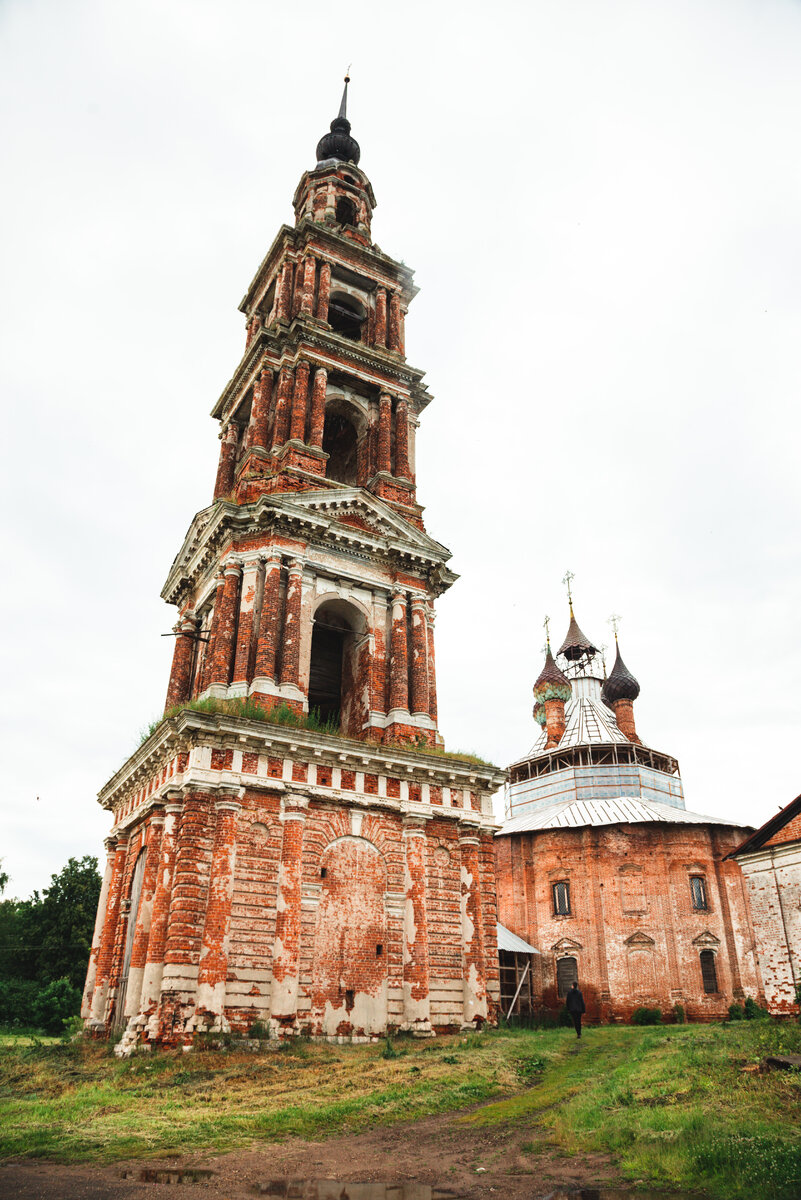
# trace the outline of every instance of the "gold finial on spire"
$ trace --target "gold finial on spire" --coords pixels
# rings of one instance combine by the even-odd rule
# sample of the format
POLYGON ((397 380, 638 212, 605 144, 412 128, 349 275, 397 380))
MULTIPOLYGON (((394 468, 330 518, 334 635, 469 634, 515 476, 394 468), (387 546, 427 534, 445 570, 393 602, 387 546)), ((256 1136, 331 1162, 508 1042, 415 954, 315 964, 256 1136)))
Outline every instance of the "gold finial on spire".
POLYGON ((616 642, 618 641, 618 632, 619 624, 622 619, 620 614, 612 613, 606 622, 612 627, 616 642))
POLYGON ((602 659, 603 673, 603 677, 605 681, 607 677, 606 651, 607 647, 605 643, 601 645, 600 650, 602 659))

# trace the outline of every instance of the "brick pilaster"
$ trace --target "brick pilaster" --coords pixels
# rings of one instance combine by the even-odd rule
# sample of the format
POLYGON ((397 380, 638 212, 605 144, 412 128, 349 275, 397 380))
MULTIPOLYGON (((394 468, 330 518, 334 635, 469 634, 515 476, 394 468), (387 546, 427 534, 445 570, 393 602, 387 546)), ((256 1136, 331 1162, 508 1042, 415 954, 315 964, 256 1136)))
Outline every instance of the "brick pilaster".
POLYGON ((247 434, 247 446, 267 449, 267 442, 268 422, 272 392, 272 372, 265 368, 261 373, 259 378, 254 387, 250 419, 247 434))
POLYGON ((310 367, 307 362, 301 361, 296 365, 292 405, 290 439, 305 442, 305 430, 308 401, 308 391, 310 367))
POLYGON ((241 571, 241 564, 232 560, 224 566, 224 586, 219 608, 215 605, 213 624, 214 649, 209 681, 209 685, 217 685, 228 686, 232 670, 235 639, 236 613, 241 571))
POLYGON ((109 839, 109 843, 115 842, 112 872, 109 886, 106 911, 97 959, 95 986, 91 1009, 91 1019, 98 1022, 104 1022, 113 959, 117 936, 128 845, 127 836, 119 839, 109 839))
POLYGON ((176 801, 174 792, 164 810, 164 821, 160 845, 159 865, 153 902, 150 927, 140 1001, 140 1009, 143 1015, 152 1015, 157 1007, 160 994, 175 866, 177 830, 183 803, 176 801))
POLYGON ((202 884, 201 869, 206 853, 207 828, 213 799, 207 793, 191 792, 185 795, 179 831, 177 838, 172 892, 168 916, 164 957, 164 965, 193 966, 198 962, 206 902, 205 891, 202 884))
POLYGON ((280 617, 280 586, 281 564, 280 556, 274 553, 269 555, 266 563, 262 607, 259 625, 254 679, 274 680, 280 617))
POLYGON ((322 448, 324 429, 327 380, 327 369, 319 368, 315 371, 311 401, 309 445, 318 449, 322 448))
POLYGON ((320 269, 318 297, 316 312, 316 317, 321 321, 328 323, 328 315, 330 294, 331 272, 331 266, 327 263, 323 263, 320 269))
POLYGON ((225 584, 225 576, 222 570, 216 580, 215 598, 208 630, 208 636, 203 663, 202 676, 198 691, 202 692, 209 686, 212 676, 212 668, 216 643, 217 625, 216 615, 221 611, 225 584))
POLYGON ((434 605, 430 605, 427 616, 428 652, 428 666, 429 700, 428 710, 431 718, 436 724, 438 715, 436 681, 435 658, 435 635, 434 631, 435 621, 434 605))
POLYGON ((259 560, 252 560, 244 565, 242 580, 232 683, 249 683, 251 676, 251 667, 253 644, 253 615, 259 575, 259 560))
POLYGON ((381 393, 379 400, 378 442, 377 453, 377 469, 381 472, 391 473, 391 426, 392 418, 391 397, 386 393, 381 393))
POLYGON ((293 268, 291 263, 287 260, 283 265, 278 286, 278 297, 276 311, 276 319, 282 321, 289 321, 291 309, 292 275, 293 268))
POLYGON ((226 427, 222 434, 221 448, 217 474, 214 491, 214 499, 227 495, 232 491, 233 487, 239 431, 235 422, 231 421, 226 427))
POLYGON ((417 1034, 431 1034, 429 985, 429 948, 426 888, 427 877, 426 860, 426 833, 424 827, 410 820, 403 827, 405 912, 403 938, 403 1028, 417 1034))
POLYGON ((297 1014, 301 930, 302 860, 306 797, 291 796, 286 801, 287 806, 281 817, 283 824, 283 834, 276 909, 275 936, 272 967, 271 1019, 278 1028, 295 1022, 297 1014))
POLYGON ((408 404, 405 397, 399 397, 396 403, 395 426, 395 475, 406 480, 411 478, 409 459, 409 447, 408 404))
POLYGON ((285 604, 283 635, 283 651, 281 667, 281 684, 299 685, 300 637, 300 625, 303 563, 299 560, 292 560, 289 565, 289 573, 285 604))
POLYGON ((428 654, 428 643, 426 625, 426 605, 425 596, 413 594, 411 606, 411 633, 412 649, 411 672, 411 711, 415 714, 428 715, 429 689, 427 658, 428 654))
POLYGON ((237 800, 226 798, 215 803, 216 823, 209 884, 208 898, 198 971, 197 1013, 213 1015, 218 1025, 224 1016, 225 994, 228 966, 228 939, 234 883, 234 873, 236 854, 237 816, 242 804, 237 800))
POLYGON ((393 351, 398 352, 400 348, 400 298, 398 294, 394 292, 390 296, 388 331, 388 348, 393 351))
POLYGON ((298 261, 294 267, 293 278, 293 290, 291 306, 291 315, 293 319, 298 315, 301 305, 303 289, 304 268, 302 261, 298 261))
POLYGON ((280 372, 278 381, 272 450, 278 450, 287 440, 289 433, 291 399, 293 384, 293 371, 289 368, 283 367, 280 372))
POLYGON ((312 315, 314 304, 314 298, 316 278, 316 261, 314 257, 310 255, 304 259, 303 282, 303 288, 300 308, 300 312, 306 315, 312 315))
POLYGON ((125 1003, 125 1017, 135 1016, 139 1012, 145 966, 152 922, 153 905, 156 891, 164 820, 164 814, 156 809, 149 820, 149 832, 142 881, 142 886, 132 944, 125 1003))
POLYGON ((480 842, 477 833, 460 833, 459 842, 461 870, 462 949, 464 1010, 463 1027, 480 1027, 487 1018, 487 999, 479 854, 480 842))
POLYGON ((376 290, 375 307, 375 324, 374 329, 375 345, 379 347, 385 347, 387 336, 387 296, 386 289, 380 287, 376 290))
POLYGON ((166 711, 188 700, 191 692, 192 668, 198 625, 197 619, 191 616, 185 616, 174 627, 176 637, 170 677, 165 704, 166 711))
POLYGON ((408 658, 406 594, 400 590, 393 592, 391 616, 390 657, 390 687, 389 710, 408 710, 408 658))

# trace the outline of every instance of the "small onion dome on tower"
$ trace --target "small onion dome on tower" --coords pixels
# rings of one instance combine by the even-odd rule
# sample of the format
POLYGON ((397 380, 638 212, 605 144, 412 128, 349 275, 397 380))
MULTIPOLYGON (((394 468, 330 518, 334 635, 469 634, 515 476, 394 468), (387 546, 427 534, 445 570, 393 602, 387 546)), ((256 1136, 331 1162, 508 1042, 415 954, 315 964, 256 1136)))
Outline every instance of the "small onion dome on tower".
POLYGON ((346 116, 348 85, 351 79, 346 75, 344 81, 345 85, 338 116, 330 123, 330 131, 321 138, 316 148, 317 164, 318 168, 323 163, 331 160, 358 164, 360 156, 360 148, 358 143, 350 134, 351 125, 346 116))
POLYGON ((566 658, 569 662, 573 662, 585 656, 591 658, 597 654, 598 650, 580 629, 575 618, 571 601, 570 606, 570 621, 567 633, 558 653, 566 658))
POLYGON ((633 711, 633 702, 640 693, 640 684, 627 668, 622 660, 616 634, 616 658, 612 672, 603 684, 601 693, 603 702, 613 711, 619 729, 630 742, 642 744, 636 730, 633 711))
POLYGON ((533 688, 535 701, 533 713, 535 720, 546 729, 547 736, 546 749, 558 745, 564 732, 565 726, 565 703, 570 699, 572 692, 571 684, 556 664, 548 642, 547 646, 545 664, 533 688))
POLYGON ((619 647, 616 642, 616 657, 613 669, 608 678, 604 681, 601 694, 603 700, 607 707, 612 708, 615 702, 622 699, 633 701, 637 698, 640 692, 640 684, 623 662, 619 647))

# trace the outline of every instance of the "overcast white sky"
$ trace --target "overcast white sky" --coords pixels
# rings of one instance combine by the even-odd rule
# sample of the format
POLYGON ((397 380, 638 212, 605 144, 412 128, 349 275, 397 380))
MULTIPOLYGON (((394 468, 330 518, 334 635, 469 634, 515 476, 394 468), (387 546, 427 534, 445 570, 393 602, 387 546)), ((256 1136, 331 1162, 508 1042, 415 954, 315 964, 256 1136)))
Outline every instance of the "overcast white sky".
POLYGON ((568 619, 561 577, 572 569, 578 621, 592 638, 609 642, 608 614, 622 613, 621 650, 642 685, 636 720, 646 742, 679 757, 689 808, 757 825, 801 790, 798 758, 801 579, 798 527, 801 264, 801 4, 787 0, 546 0, 349 5, 235 0, 4 0, 0 6, 0 85, 3 156, 0 346, 4 408, 2 788, 0 850, 15 895, 43 887, 71 854, 99 853, 110 822, 94 798, 164 703, 175 618, 158 593, 191 518, 211 497, 219 442, 208 413, 242 354, 245 327, 236 307, 280 223, 292 221, 291 194, 337 108, 345 66, 353 62, 350 115, 379 203, 373 226, 378 245, 414 266, 421 291, 409 314, 406 348, 435 395, 418 434, 418 482, 430 533, 451 547, 460 580, 437 607, 440 722, 447 743, 509 764, 534 742, 531 687, 540 669, 545 612, 558 642, 568 619))

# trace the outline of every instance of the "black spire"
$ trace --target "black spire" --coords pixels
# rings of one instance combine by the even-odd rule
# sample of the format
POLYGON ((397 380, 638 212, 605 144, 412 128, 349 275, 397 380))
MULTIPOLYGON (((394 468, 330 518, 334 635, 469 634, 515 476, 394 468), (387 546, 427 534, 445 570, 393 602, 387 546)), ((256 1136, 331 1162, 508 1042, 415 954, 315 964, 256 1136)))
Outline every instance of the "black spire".
POLYGON ((338 116, 330 123, 330 131, 321 138, 316 149, 317 165, 330 160, 351 162, 355 165, 359 163, 360 149, 358 142, 349 135, 351 127, 346 115, 348 85, 351 79, 347 74, 344 80, 345 84, 338 116))
POLYGON ((603 684, 601 694, 604 702, 610 709, 616 700, 627 699, 633 702, 639 694, 640 690, 639 681, 629 672, 622 659, 616 637, 616 658, 612 672, 603 684))
POLYGON ((592 658, 597 653, 597 649, 583 633, 577 623, 573 612, 572 601, 570 607, 570 621, 567 634, 557 654, 564 656, 569 661, 574 661, 585 656, 592 658))

